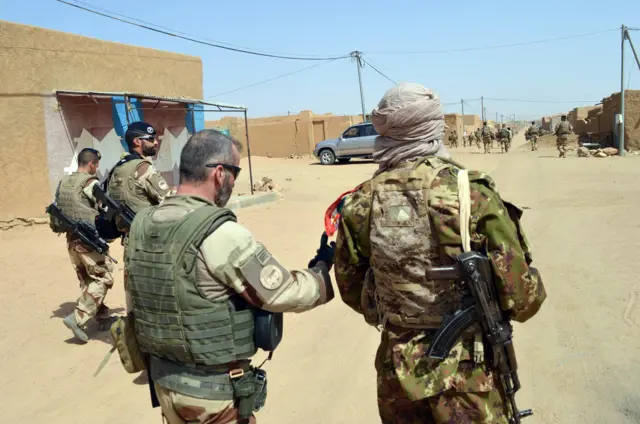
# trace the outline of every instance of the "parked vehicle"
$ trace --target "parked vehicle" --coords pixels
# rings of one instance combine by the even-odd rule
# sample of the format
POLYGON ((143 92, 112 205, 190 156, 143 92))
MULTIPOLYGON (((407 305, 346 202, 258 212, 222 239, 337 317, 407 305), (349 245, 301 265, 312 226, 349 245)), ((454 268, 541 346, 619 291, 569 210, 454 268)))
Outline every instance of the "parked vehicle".
POLYGON ((345 163, 354 158, 371 158, 375 140, 378 135, 373 126, 369 121, 364 123, 355 125, 348 128, 337 138, 325 140, 316 144, 313 154, 324 165, 329 165, 334 164, 336 160, 341 163, 345 163))

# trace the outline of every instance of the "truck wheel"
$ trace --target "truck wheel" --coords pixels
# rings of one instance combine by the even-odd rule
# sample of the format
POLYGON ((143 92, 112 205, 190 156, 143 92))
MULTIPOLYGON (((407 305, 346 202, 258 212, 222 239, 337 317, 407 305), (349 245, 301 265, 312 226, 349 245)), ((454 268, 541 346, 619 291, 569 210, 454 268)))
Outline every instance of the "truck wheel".
POLYGON ((352 159, 350 158, 339 158, 338 161, 340 163, 347 163, 352 159))
POLYGON ((322 150, 319 154, 320 162, 324 165, 330 165, 334 164, 336 159, 334 153, 329 149, 324 149, 326 150, 322 150))

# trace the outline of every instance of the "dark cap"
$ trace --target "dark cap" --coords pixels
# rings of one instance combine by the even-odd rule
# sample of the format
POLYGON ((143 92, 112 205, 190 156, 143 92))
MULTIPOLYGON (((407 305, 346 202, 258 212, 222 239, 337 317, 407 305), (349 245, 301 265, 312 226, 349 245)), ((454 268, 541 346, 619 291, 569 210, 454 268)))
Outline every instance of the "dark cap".
POLYGON ((125 134, 125 140, 128 146, 131 148, 133 143, 134 138, 141 137, 149 138, 154 137, 158 136, 155 130, 151 125, 147 123, 142 121, 137 121, 139 122, 134 122, 129 125, 125 134))

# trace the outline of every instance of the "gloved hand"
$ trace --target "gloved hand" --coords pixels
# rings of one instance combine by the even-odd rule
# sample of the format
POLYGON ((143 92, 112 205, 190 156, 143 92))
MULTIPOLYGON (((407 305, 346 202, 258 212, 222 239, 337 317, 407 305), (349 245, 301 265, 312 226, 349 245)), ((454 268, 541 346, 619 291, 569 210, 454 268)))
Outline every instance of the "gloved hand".
POLYGON ((333 264, 333 260, 336 243, 332 242, 328 245, 328 235, 324 232, 323 232, 320 243, 320 247, 317 251, 316 255, 309 263, 308 268, 313 268, 317 263, 321 261, 327 263, 330 270, 333 264))

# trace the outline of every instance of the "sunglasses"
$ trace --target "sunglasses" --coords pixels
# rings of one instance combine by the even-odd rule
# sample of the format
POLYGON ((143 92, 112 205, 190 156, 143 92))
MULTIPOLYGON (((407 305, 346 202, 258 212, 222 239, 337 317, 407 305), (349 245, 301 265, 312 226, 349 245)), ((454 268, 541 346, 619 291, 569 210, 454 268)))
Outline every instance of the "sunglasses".
POLYGON ((151 142, 155 141, 157 137, 152 135, 148 135, 150 136, 142 136, 136 137, 136 138, 149 141, 151 142))
POLYGON ((221 166, 225 169, 229 171, 233 174, 234 178, 237 178, 240 173, 241 169, 240 167, 232 165, 220 163, 213 163, 204 165, 208 168, 215 168, 219 166, 221 166))

